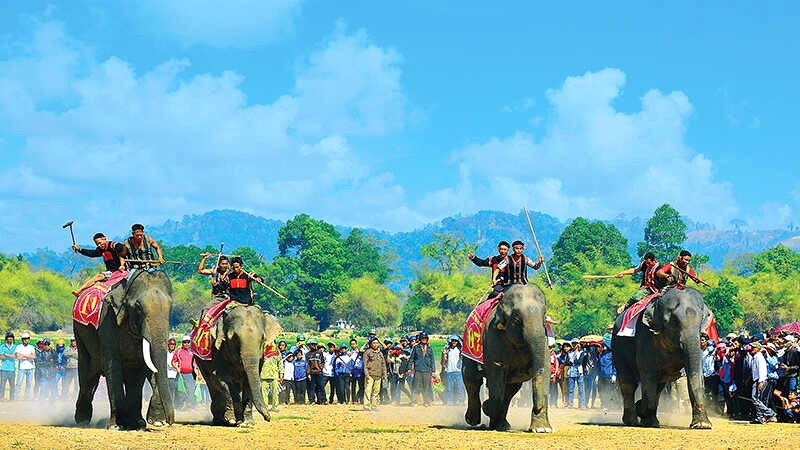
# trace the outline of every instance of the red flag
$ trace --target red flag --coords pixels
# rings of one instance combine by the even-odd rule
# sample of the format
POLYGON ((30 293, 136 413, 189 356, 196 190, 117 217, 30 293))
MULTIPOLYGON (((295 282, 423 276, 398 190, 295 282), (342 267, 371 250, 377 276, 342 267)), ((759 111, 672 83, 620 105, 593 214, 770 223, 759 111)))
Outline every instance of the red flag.
POLYGON ((706 333, 711 341, 712 339, 715 343, 719 343, 719 335, 716 327, 716 323, 715 318, 712 311, 711 316, 711 320, 706 332, 706 333))

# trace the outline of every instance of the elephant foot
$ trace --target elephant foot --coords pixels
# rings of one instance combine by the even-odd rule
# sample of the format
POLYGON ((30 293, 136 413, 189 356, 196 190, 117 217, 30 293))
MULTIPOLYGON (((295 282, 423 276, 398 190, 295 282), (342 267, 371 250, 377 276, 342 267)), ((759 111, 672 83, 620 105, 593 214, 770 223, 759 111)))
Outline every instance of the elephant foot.
POLYGON ((225 419, 214 418, 212 421, 212 426, 225 426, 227 427, 235 425, 235 422, 231 423, 229 420, 225 419))
POLYGON ((637 426, 639 421, 638 417, 634 410, 630 409, 626 409, 623 414, 623 424, 627 426, 637 426))
POLYGON ((481 417, 480 410, 476 411, 473 409, 468 409, 465 415, 465 420, 468 425, 473 426, 477 426, 481 424, 481 417))
POLYGON ((690 425, 690 429, 711 429, 712 425, 706 414, 697 414, 693 416, 692 421, 690 425))
POLYGON ((155 420, 151 422, 150 421, 150 425, 154 427, 160 428, 163 427, 167 425, 166 422, 159 420, 155 420))
POLYGON ((490 429, 496 431, 505 432, 503 431, 508 431, 512 428, 510 424, 507 420, 503 419, 502 420, 492 421, 490 423, 490 429))
POLYGON ((552 433, 553 431, 551 426, 547 417, 535 417, 531 422, 528 432, 543 433, 552 433))
POLYGON ((660 427, 660 424, 658 420, 655 416, 649 416, 651 417, 646 417, 641 420, 641 425, 645 427, 656 428, 660 427))
POLYGON ((245 420, 247 421, 236 422, 236 427, 241 428, 252 428, 256 425, 255 424, 253 421, 249 421, 245 420))

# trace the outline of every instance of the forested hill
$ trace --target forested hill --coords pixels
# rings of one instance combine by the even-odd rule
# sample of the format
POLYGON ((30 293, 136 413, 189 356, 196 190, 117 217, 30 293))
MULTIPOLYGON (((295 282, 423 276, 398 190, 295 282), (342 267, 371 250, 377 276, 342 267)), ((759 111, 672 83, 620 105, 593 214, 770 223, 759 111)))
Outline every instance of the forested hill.
MULTIPOLYGON (((497 241, 521 239, 529 245, 529 252, 535 252, 524 212, 516 214, 494 211, 481 211, 471 215, 449 217, 410 232, 390 233, 384 231, 365 229, 365 233, 384 241, 386 247, 398 255, 396 269, 401 278, 408 279, 412 274, 412 263, 421 260, 420 247, 435 240, 434 234, 451 233, 469 242, 481 244, 476 253, 486 255, 493 252, 497 241)), ((209 245, 216 248, 223 241, 227 250, 249 245, 269 260, 277 254, 277 233, 283 222, 233 210, 217 210, 198 215, 186 216, 179 220, 170 220, 160 225, 148 225, 147 232, 168 245, 192 244, 202 247, 209 245)), ((800 238, 797 231, 781 230, 755 231, 721 231, 685 218, 688 238, 686 246, 694 252, 710 255, 710 265, 719 268, 726 258, 733 258, 744 253, 762 251, 781 242, 796 249, 800 246, 800 238)), ((46 267, 65 274, 74 274, 91 261, 86 258, 76 257, 70 252, 55 252, 48 249, 21 255, 35 267, 46 267)), ((544 254, 549 255, 553 244, 568 223, 542 213, 531 211, 531 217, 544 254)), ((646 219, 619 217, 611 221, 628 240, 630 253, 635 255, 635 244, 642 239, 646 219)), ((347 227, 336 227, 342 232, 349 231, 347 227)))

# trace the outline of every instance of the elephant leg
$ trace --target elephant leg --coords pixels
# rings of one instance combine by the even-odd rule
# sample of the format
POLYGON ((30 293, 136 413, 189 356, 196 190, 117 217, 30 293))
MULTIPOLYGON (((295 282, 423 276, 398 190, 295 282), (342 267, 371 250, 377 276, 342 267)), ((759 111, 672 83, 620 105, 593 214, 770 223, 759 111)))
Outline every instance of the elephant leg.
POLYGON ((532 401, 533 405, 531 413, 531 421, 528 431, 534 431, 538 433, 548 433, 552 432, 552 427, 549 422, 548 410, 549 374, 545 376, 543 371, 535 375, 532 381, 532 401))
POLYGON ((511 428, 510 424, 507 420, 507 415, 510 404, 513 398, 519 391, 523 383, 511 383, 506 385, 505 394, 500 407, 499 415, 492 429, 499 431, 507 431, 511 428))
POLYGON ((687 380, 689 397, 692 409, 692 421, 689 428, 696 429, 711 429, 712 425, 708 417, 707 412, 704 406, 703 389, 702 379, 700 375, 694 376, 687 374, 687 380))
POLYGON ((481 413, 480 390, 483 383, 483 377, 478 371, 477 363, 471 360, 464 358, 462 368, 462 376, 467 396, 467 410, 465 414, 465 421, 471 426, 478 426, 481 422, 481 413))
POLYGON ((246 426, 255 426, 255 421, 253 417, 253 400, 245 381, 245 385, 241 386, 242 407, 243 413, 243 424, 246 426))
POLYGON ((638 425, 638 416, 634 399, 637 383, 633 382, 626 382, 620 381, 619 384, 621 394, 623 398, 623 422, 625 425, 632 426, 638 425))
POLYGON ((503 404, 505 397, 507 371, 502 367, 491 367, 489 365, 485 366, 487 387, 488 391, 488 397, 483 403, 482 408, 484 412, 490 419, 490 428, 495 429, 501 419, 504 420, 502 416, 503 404))
POLYGON ((213 417, 213 425, 232 425, 231 421, 236 422, 233 417, 227 417, 230 395, 228 391, 227 385, 220 380, 218 376, 210 371, 204 371, 202 373, 207 385, 211 399, 210 409, 213 417))
POLYGON ((162 426, 166 424, 166 414, 162 399, 153 374, 149 373, 147 377, 153 392, 153 394, 149 402, 147 412, 147 423, 156 426, 162 426))
POLYGON ((124 379, 126 396, 126 413, 128 420, 127 429, 132 430, 138 430, 146 428, 147 423, 141 415, 142 407, 142 390, 145 378, 145 368, 132 368, 125 371, 124 379))
POLYGON ((659 395, 663 385, 654 380, 646 379, 641 381, 642 398, 641 398, 638 410, 638 414, 641 420, 641 425, 648 427, 659 427, 659 422, 656 416, 659 395))
POLYGON ((225 380, 224 383, 227 386, 231 401, 232 401, 233 411, 234 417, 236 424, 241 424, 244 420, 244 412, 242 400, 242 393, 240 388, 237 383, 231 380, 225 380))
POLYGON ((74 328, 79 338, 77 339, 78 353, 78 382, 79 390, 76 402, 74 419, 77 424, 85 426, 90 424, 93 413, 93 408, 92 401, 98 386, 101 373, 101 367, 99 362, 100 354, 97 339, 96 331, 88 330, 81 330, 81 333, 78 332, 79 327, 86 327, 75 323, 74 328))

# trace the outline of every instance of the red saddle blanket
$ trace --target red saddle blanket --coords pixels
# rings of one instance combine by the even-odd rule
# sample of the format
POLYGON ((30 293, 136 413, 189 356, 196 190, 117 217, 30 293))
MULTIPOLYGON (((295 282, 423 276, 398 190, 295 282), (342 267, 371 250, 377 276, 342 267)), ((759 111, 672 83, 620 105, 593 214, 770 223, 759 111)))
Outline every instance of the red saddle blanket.
POLYGON ((80 293, 76 300, 73 310, 73 319, 77 322, 83 325, 90 325, 96 328, 99 326, 99 320, 104 298, 111 289, 129 275, 130 271, 114 271, 109 278, 92 286, 80 293))
POLYGON ((232 299, 226 299, 212 306, 206 311, 197 327, 195 327, 190 335, 191 339, 190 348, 191 352, 197 357, 204 360, 211 360, 213 353, 213 348, 211 340, 210 330, 232 301, 232 299))
POLYGON ((641 300, 633 304, 624 311, 623 321, 617 335, 627 337, 634 337, 636 332, 636 325, 640 316, 645 309, 651 302, 662 294, 658 293, 659 292, 648 295, 641 300))

